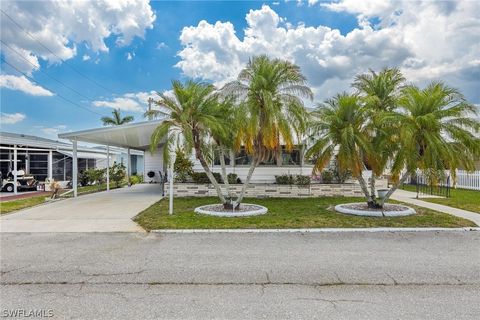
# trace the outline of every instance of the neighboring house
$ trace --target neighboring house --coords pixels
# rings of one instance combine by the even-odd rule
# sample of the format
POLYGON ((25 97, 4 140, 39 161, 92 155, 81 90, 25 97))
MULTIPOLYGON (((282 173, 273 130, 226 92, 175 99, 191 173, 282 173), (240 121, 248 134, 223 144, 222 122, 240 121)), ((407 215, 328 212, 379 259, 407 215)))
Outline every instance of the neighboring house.
MULTIPOLYGON (((14 150, 17 150, 17 170, 23 170, 27 173, 34 176, 36 180, 43 182, 47 178, 52 178, 58 181, 70 181, 73 175, 72 170, 72 158, 73 148, 71 143, 62 142, 35 136, 4 132, 0 132, 0 167, 3 178, 14 169, 14 150)), ((107 154, 105 148, 83 146, 79 146, 77 150, 78 160, 78 172, 91 168, 105 168, 107 165, 107 154)), ((143 152, 137 151, 131 154, 132 172, 134 174, 138 173, 143 174, 143 152)), ((112 148, 110 151, 110 164, 117 162, 126 164, 127 160, 125 150, 118 148, 112 148)))

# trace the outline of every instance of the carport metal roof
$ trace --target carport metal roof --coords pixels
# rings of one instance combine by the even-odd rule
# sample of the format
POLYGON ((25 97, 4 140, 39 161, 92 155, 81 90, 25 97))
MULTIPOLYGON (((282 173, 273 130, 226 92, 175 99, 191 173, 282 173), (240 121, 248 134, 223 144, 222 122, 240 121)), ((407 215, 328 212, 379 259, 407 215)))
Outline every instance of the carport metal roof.
POLYGON ((129 124, 78 131, 59 134, 58 138, 81 141, 92 143, 125 148, 130 148, 140 150, 146 150, 149 148, 151 135, 155 129, 163 120, 150 120, 152 121, 147 121, 129 124))

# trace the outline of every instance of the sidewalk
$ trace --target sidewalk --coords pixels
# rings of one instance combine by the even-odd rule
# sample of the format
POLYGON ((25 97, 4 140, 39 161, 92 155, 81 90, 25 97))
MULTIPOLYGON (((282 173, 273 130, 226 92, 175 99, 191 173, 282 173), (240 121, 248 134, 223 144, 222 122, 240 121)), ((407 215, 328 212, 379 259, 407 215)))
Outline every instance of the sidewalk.
POLYGON ((423 201, 419 199, 416 199, 416 193, 399 189, 392 194, 391 199, 404 202, 410 204, 430 209, 449 214, 469 220, 475 223, 480 227, 480 214, 473 212, 456 208, 429 202, 423 201))

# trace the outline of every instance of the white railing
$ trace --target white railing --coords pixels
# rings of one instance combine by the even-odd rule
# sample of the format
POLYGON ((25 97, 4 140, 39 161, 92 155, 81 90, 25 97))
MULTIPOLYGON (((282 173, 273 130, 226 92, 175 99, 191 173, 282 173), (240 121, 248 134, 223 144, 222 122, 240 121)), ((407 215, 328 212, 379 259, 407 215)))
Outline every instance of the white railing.
POLYGON ((475 190, 480 190, 480 170, 475 171, 471 172, 468 172, 464 170, 457 170, 457 174, 455 188, 459 188, 475 190))

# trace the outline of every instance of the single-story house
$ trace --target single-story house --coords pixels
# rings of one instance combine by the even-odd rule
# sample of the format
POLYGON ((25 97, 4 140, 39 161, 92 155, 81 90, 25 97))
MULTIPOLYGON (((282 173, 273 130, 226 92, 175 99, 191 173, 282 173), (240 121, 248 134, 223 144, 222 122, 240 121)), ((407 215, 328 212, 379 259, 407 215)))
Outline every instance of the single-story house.
MULTIPOLYGON (((130 152, 130 150, 135 150, 144 152, 143 162, 144 174, 144 180, 147 182, 160 182, 167 173, 167 169, 163 159, 163 150, 164 146, 161 142, 153 154, 150 151, 150 141, 152 133, 162 120, 147 121, 110 127, 104 127, 87 130, 59 134, 59 138, 72 141, 74 148, 77 142, 86 142, 105 146, 123 148, 130 152), (149 178, 149 171, 153 178, 149 178)), ((312 164, 308 163, 304 160, 305 149, 301 145, 289 152, 284 149, 276 158, 271 161, 260 164, 255 171, 252 181, 254 183, 271 183, 275 181, 275 176, 283 174, 300 174, 309 175, 312 171, 312 164)), ((236 173, 242 181, 245 179, 248 171, 250 158, 242 149, 238 153, 231 152, 226 159, 227 165, 227 173, 236 173)), ((218 158, 212 163, 212 168, 215 173, 221 170, 218 158)), ((202 172, 203 170, 200 164, 191 156, 194 163, 194 171, 202 172)))

